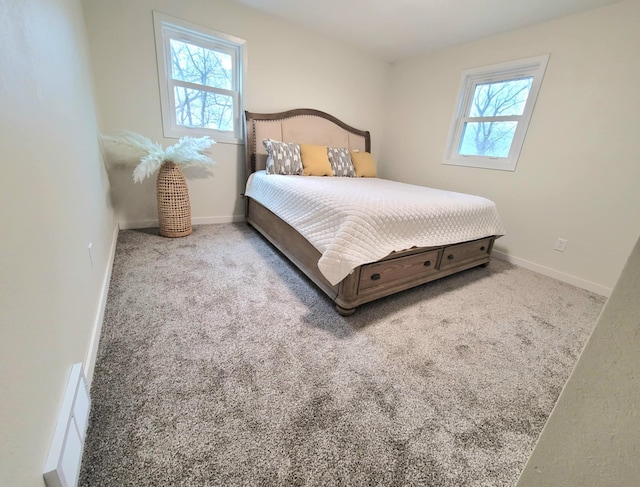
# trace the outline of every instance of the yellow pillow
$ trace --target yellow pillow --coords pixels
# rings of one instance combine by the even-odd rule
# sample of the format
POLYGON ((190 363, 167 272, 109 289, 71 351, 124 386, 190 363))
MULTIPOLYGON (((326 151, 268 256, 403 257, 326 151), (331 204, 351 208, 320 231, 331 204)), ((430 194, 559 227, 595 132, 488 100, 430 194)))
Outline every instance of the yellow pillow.
POLYGON ((326 146, 307 144, 300 144, 300 150, 303 169, 303 175, 312 176, 333 176, 333 171, 329 161, 326 146))
POLYGON ((377 177, 377 172, 376 165, 375 161, 372 156, 370 152, 350 151, 351 158, 353 165, 355 169, 356 177, 377 177))

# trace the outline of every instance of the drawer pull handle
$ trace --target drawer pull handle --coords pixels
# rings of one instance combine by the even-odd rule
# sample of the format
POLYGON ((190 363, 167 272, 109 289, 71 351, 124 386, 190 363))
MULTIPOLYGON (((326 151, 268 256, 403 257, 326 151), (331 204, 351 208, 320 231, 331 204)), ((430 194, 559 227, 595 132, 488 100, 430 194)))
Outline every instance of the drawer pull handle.
POLYGON ((454 259, 454 255, 453 254, 449 254, 447 257, 448 260, 450 260, 454 259))
POLYGON ((423 265, 426 267, 427 267, 431 266, 431 262, 432 261, 429 260, 425 261, 423 265))
POLYGON ((376 274, 371 275, 371 280, 379 280, 381 276, 380 275, 379 273, 374 273, 376 274))
POLYGON ((480 249, 481 251, 485 251, 485 246, 482 246, 480 249))

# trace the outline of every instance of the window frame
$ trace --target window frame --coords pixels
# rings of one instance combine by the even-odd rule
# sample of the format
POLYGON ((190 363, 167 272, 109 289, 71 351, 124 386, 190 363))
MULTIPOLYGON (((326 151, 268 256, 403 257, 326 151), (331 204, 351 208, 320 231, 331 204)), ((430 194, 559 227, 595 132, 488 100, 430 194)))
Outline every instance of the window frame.
POLYGON ((533 111, 550 56, 548 54, 499 64, 464 70, 462 74, 454 114, 451 124, 443 164, 510 171, 515 171, 533 111), (479 117, 470 117, 466 115, 472 102, 476 86, 485 83, 493 83, 520 79, 527 77, 533 77, 531 86, 524 110, 522 115, 479 117), (517 125, 508 156, 504 157, 499 157, 464 155, 459 154, 460 143, 466 122, 491 122, 516 121, 517 125))
POLYGON ((186 136, 208 136, 220 143, 242 144, 244 140, 244 129, 242 121, 243 107, 243 96, 246 74, 246 40, 206 28, 158 12, 153 10, 154 29, 163 132, 164 138, 178 138, 186 136), (207 86, 175 79, 172 76, 170 42, 173 39, 232 56, 232 85, 230 90, 207 86), (232 96, 234 100, 233 131, 226 131, 197 127, 188 127, 177 123, 175 103, 175 86, 232 96))

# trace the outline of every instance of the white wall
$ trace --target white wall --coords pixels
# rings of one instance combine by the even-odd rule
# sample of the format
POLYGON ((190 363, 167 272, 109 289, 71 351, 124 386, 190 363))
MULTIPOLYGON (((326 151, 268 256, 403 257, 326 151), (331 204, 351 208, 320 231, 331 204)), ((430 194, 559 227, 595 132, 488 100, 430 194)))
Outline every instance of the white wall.
MULTIPOLYGON (((358 49, 319 36, 270 16, 227 0, 187 0, 179 2, 172 0, 110 0, 84 0, 85 11, 100 115, 100 129, 106 133, 123 129, 139 132, 166 145, 176 141, 162 138, 162 131, 152 14, 153 10, 247 40, 248 65, 244 109, 256 112, 270 112, 302 107, 316 108, 332 114, 349 124, 372 132, 373 148, 375 155, 379 150, 384 115, 382 98, 386 95, 390 65, 358 49)), ((210 150, 218 165, 205 177, 197 177, 194 171, 185 171, 189 188, 194 222, 222 221, 244 214, 244 204, 239 195, 244 190, 244 146, 218 143, 210 150)), ((130 170, 117 169, 109 171, 118 221, 136 225, 153 224, 157 220, 154 177, 137 186, 132 183, 130 170)))
POLYGON ((518 487, 638 486, 640 475, 640 414, 638 408, 640 397, 638 382, 640 375, 640 355, 638 351, 640 322, 640 239, 636 245, 611 296, 560 397, 517 484, 518 487))
POLYGON ((83 17, 79 0, 0 0, 0 121, 2 174, 0 178, 0 204, 2 235, 0 244, 0 486, 43 486, 42 473, 71 365, 86 359, 99 310, 110 255, 115 223, 109 201, 108 180, 100 156, 83 17), (87 245, 93 243, 95 261, 91 267, 87 245))
POLYGON ((640 44, 640 2, 633 0, 399 62, 393 69, 387 124, 384 134, 381 162, 383 176, 409 182, 482 195, 496 201, 508 234, 496 242, 495 249, 516 258, 517 262, 604 294, 610 292, 638 235, 640 216, 640 164, 637 155, 640 65, 637 61, 637 48, 640 44), (469 68, 529 57, 546 53, 551 56, 516 171, 509 172, 441 165, 456 100, 462 70, 469 68), (569 240, 565 253, 552 250, 558 236, 569 240))

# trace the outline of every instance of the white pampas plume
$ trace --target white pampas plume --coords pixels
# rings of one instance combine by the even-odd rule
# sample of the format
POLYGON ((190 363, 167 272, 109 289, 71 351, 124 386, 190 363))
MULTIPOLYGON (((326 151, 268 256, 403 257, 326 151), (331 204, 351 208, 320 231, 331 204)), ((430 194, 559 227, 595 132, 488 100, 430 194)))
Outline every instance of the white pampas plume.
POLYGON ((172 162, 182 166, 200 165, 211 166, 217 164, 208 155, 203 152, 216 142, 207 136, 198 138, 188 137, 183 137, 175 144, 164 149, 159 143, 152 141, 148 138, 134 132, 124 131, 112 136, 104 135, 100 137, 107 157, 110 163, 115 166, 129 165, 133 162, 138 162, 133 174, 134 182, 140 182, 153 174, 166 162, 172 162))

